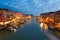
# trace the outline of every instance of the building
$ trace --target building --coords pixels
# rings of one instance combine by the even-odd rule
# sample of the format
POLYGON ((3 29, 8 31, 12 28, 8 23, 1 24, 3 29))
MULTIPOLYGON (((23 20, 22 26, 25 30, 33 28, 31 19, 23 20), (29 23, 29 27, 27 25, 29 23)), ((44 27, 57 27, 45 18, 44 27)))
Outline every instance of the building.
POLYGON ((13 17, 13 13, 10 11, 6 9, 0 9, 0 22, 5 22, 10 20, 10 16, 12 18, 13 17))
POLYGON ((19 12, 15 12, 14 15, 15 18, 18 19, 24 20, 25 16, 23 13, 19 12))
POLYGON ((7 12, 8 11, 1 9, 0 10, 0 22, 5 22, 7 18, 7 14, 6 16, 7 12))
POLYGON ((59 23, 60 21, 60 10, 59 12, 57 11, 55 12, 54 12, 42 13, 41 16, 44 20, 45 19, 48 17, 53 20, 54 20, 54 23, 59 23))
POLYGON ((31 14, 26 14, 25 17, 26 19, 30 19, 34 16, 31 14))
POLYGON ((6 28, 8 25, 11 25, 9 24, 17 20, 18 18, 20 22, 21 19, 21 22, 24 22, 25 14, 24 14, 20 12, 16 12, 6 9, 0 9, 0 29, 6 28))
POLYGON ((48 21, 48 23, 51 23, 50 25, 54 25, 54 27, 60 29, 60 10, 55 12, 54 12, 42 13, 40 16, 44 19, 48 18, 48 20, 51 19, 52 21, 53 19, 52 24, 51 21, 50 22, 48 21), (55 27, 55 25, 56 25, 56 26, 55 27))

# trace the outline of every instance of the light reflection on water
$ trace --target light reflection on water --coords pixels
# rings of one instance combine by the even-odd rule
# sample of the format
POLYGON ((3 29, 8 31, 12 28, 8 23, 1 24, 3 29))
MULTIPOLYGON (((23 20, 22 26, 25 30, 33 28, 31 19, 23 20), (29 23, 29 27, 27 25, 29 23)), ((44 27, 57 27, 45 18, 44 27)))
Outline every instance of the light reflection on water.
MULTIPOLYGON (((50 30, 47 28, 47 31, 45 28, 48 27, 46 23, 46 27, 44 28, 45 24, 44 26, 44 23, 40 23, 39 26, 40 24, 41 31, 46 33, 48 30, 48 33, 46 35, 48 36, 52 34, 53 36, 54 38, 54 36, 58 38, 55 40, 60 39, 60 32, 59 32, 55 30, 50 30)), ((52 36, 51 35, 51 37, 52 37, 52 36)))
POLYGON ((45 23, 41 23, 39 24, 41 29, 41 30, 46 31, 48 30, 48 25, 45 23))
MULTIPOLYGON (((23 24, 20 24, 20 28, 18 29, 16 33, 12 32, 2 31, 0 33, 0 40, 33 40, 31 39, 38 40, 49 40, 48 37, 43 33, 45 32, 41 32, 39 26, 39 25, 36 21, 32 20, 33 21, 28 21, 23 24)), ((56 33, 57 35, 57 32, 56 33)), ((53 34, 54 34, 54 33, 53 32, 53 34)), ((59 33, 58 34, 59 36, 59 33)))

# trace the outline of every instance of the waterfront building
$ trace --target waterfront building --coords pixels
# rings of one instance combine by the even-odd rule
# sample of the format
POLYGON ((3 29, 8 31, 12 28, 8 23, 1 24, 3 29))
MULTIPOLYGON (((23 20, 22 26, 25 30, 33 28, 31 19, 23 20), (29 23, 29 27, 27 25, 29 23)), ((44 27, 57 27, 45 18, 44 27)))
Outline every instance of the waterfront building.
MULTIPOLYGON (((59 25, 60 22, 60 10, 55 12, 48 12, 48 13, 43 13, 40 15, 42 17, 42 19, 48 19, 47 23, 48 22, 48 24, 50 24, 50 25, 54 25, 54 27, 59 28, 58 26, 55 26, 55 25, 59 25), (50 20, 51 20, 51 21, 50 20), (50 21, 50 22, 49 22, 50 21)), ((46 22, 44 21, 44 22, 46 22)))
POLYGON ((34 16, 31 14, 26 14, 25 17, 26 19, 30 19, 34 16))
POLYGON ((24 14, 19 12, 15 12, 14 15, 14 16, 16 19, 20 19, 23 20, 25 15, 24 14))

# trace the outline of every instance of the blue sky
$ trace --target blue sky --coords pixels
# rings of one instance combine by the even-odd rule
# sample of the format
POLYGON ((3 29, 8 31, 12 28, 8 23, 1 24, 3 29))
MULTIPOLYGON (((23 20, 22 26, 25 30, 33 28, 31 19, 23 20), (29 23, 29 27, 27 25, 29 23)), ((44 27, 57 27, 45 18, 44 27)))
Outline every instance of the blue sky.
POLYGON ((40 13, 44 13, 47 12, 60 10, 60 0, 0 0, 0 8, 5 8, 15 11, 23 12, 23 13, 27 14, 40 15, 40 13))

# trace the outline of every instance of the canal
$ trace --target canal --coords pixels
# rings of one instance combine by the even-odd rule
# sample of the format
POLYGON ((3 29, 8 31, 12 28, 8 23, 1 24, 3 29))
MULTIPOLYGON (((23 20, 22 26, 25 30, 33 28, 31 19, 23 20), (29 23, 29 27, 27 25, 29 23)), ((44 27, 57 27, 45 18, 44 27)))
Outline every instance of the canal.
MULTIPOLYGON (((48 33, 45 33, 41 31, 40 26, 39 26, 39 23, 35 21, 34 19, 30 21, 28 21, 26 23, 21 25, 21 27, 17 30, 17 32, 8 32, 4 30, 4 31, 2 31, 0 32, 0 40, 51 40, 49 39, 49 36, 45 35, 48 34, 49 35, 48 33)), ((51 37, 51 36, 50 37, 51 37)))

